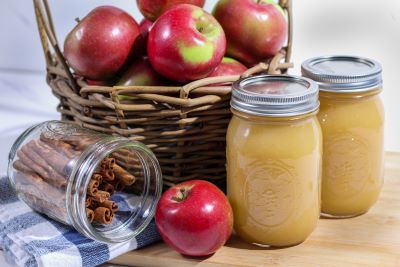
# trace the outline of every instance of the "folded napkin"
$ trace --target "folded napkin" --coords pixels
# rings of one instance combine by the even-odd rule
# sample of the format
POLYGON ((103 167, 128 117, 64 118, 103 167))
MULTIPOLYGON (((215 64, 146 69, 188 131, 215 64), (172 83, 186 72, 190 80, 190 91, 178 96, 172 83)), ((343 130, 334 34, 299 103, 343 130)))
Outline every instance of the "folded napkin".
POLYGON ((7 261, 18 266, 66 266, 70 267, 79 266, 95 266, 103 263, 128 251, 140 248, 161 239, 156 229, 154 221, 150 223, 146 229, 134 239, 128 242, 117 244, 106 244, 89 239, 83 236, 72 228, 51 219, 44 215, 35 212, 23 202, 18 199, 7 178, 3 176, 0 180, 0 247, 4 252, 7 261))

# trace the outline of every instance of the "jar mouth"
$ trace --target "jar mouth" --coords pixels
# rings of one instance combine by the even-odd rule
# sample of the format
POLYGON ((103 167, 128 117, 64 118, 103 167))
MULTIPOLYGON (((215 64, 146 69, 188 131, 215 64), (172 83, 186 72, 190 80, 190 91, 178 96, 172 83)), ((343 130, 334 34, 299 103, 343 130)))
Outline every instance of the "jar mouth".
POLYGON ((66 203, 69 210, 70 221, 77 230, 93 239, 108 243, 117 243, 127 241, 133 238, 143 231, 150 222, 155 213, 156 205, 161 195, 162 189, 162 177, 160 168, 157 160, 152 152, 142 144, 131 141, 125 138, 113 137, 103 139, 87 148, 82 154, 75 165, 75 169, 71 173, 67 190, 67 196, 66 203), (90 222, 86 213, 86 198, 91 196, 87 191, 89 186, 90 180, 94 173, 98 172, 100 163, 107 157, 111 157, 115 159, 116 165, 123 165, 123 169, 136 178, 132 185, 120 183, 121 188, 117 189, 116 177, 108 183, 115 185, 115 192, 109 196, 109 200, 113 202, 118 206, 111 223, 90 222))

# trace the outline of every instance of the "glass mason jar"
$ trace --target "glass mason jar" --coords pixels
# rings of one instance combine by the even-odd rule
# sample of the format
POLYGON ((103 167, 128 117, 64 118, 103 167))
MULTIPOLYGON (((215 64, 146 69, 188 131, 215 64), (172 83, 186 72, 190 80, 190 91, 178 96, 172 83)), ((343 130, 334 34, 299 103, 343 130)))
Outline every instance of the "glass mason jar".
POLYGON ((146 227, 153 217, 162 189, 162 177, 159 164, 153 153, 143 144, 131 141, 126 138, 106 135, 82 128, 72 123, 56 121, 48 121, 29 128, 16 140, 9 155, 8 177, 19 198, 35 210, 63 223, 71 226, 84 235, 92 239, 108 243, 124 242, 136 236, 146 227))
POLYGON ((308 79, 294 76, 264 75, 242 79, 233 84, 231 104, 233 115, 228 128, 227 137, 227 186, 228 196, 233 209, 234 217, 234 227, 236 234, 246 241, 257 245, 279 247, 295 245, 304 241, 316 227, 320 212, 320 183, 322 142, 320 126, 316 117, 319 105, 318 96, 318 89, 316 83, 308 79))
POLYGON ((324 145, 322 185, 322 214, 328 217, 350 217, 362 214, 368 211, 377 200, 383 183, 384 161, 384 110, 379 94, 382 90, 381 66, 378 62, 364 58, 348 56, 328 56, 309 59, 302 64, 302 72, 304 76, 311 78, 319 83, 321 105, 318 117, 322 128, 324 145))

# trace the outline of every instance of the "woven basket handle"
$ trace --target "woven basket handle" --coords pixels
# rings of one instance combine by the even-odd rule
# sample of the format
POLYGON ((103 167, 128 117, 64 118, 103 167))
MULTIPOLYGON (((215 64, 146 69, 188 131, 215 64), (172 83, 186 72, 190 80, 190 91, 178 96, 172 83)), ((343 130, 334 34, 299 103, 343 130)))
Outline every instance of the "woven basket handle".
POLYGON ((287 64, 290 60, 292 53, 292 48, 293 28, 293 23, 292 0, 280 0, 279 3, 280 6, 286 11, 288 22, 288 36, 286 52, 285 57, 285 61, 287 64))
MULTIPOLYGON (((286 59, 285 53, 280 52, 273 58, 269 64, 262 62, 245 71, 242 75, 213 77, 203 79, 194 81, 182 87, 180 94, 180 97, 184 99, 188 99, 191 91, 197 88, 211 85, 216 84, 227 83, 231 83, 239 79, 248 77, 255 74, 265 72, 269 74, 276 74, 280 73, 279 70, 283 69, 292 68, 294 63, 286 62, 281 63, 282 59, 286 59)), ((205 97, 196 98, 196 101, 200 101, 207 96, 203 96, 205 97)))
POLYGON ((33 0, 37 23, 41 41, 43 50, 45 57, 47 69, 49 72, 59 63, 61 64, 66 75, 69 81, 75 92, 75 93, 79 93, 79 88, 61 51, 59 47, 58 41, 56 36, 53 22, 49 6, 47 0, 33 0), (49 43, 54 52, 57 60, 55 61, 52 55, 52 51, 50 50, 49 43))

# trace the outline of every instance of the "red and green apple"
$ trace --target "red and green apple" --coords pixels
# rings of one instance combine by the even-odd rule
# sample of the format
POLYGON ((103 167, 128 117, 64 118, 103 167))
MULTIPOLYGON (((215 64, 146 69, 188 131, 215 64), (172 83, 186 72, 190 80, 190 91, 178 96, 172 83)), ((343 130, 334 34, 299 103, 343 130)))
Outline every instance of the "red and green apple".
POLYGON ((186 4, 182 4, 174 7, 161 15, 153 25, 149 34, 147 50, 150 61, 155 70, 162 75, 169 79, 177 81, 190 81, 200 79, 205 77, 215 69, 220 63, 225 53, 226 45, 226 41, 224 31, 218 22, 208 13, 201 8, 193 5, 186 4))

